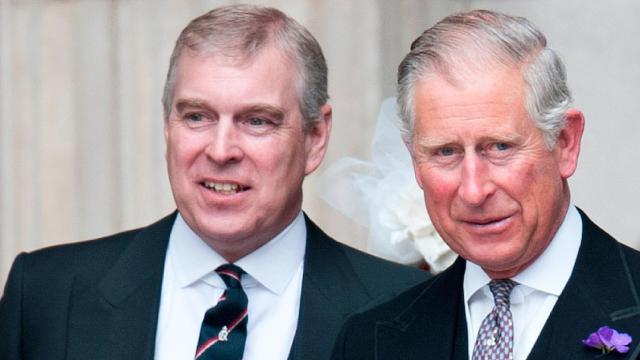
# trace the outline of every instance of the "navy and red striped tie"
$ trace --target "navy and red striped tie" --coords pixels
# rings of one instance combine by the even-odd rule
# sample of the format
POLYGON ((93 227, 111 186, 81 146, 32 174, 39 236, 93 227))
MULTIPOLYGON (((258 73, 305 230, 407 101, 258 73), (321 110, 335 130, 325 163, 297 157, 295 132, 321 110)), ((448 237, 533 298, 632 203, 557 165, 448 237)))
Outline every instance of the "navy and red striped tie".
POLYGON ((238 266, 231 264, 223 264, 215 270, 226 284, 227 288, 220 298, 217 304, 206 312, 202 324, 195 359, 202 360, 238 360, 242 359, 246 339, 248 318, 247 313, 247 297, 241 286, 241 277, 245 272, 238 266))

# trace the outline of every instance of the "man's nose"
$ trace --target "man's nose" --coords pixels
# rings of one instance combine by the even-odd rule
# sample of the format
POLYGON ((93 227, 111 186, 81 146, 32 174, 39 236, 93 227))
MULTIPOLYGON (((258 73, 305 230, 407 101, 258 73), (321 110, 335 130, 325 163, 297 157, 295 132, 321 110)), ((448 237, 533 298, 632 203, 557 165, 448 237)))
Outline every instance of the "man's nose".
POLYGON ((208 158, 212 161, 221 165, 237 162, 241 160, 244 154, 241 144, 241 136, 232 119, 220 119, 214 128, 212 132, 210 141, 205 151, 208 158))
POLYGON ((458 192, 459 198, 466 204, 472 206, 480 206, 495 190, 495 185, 492 180, 489 167, 481 157, 476 154, 466 154, 462 164, 461 177, 458 192))

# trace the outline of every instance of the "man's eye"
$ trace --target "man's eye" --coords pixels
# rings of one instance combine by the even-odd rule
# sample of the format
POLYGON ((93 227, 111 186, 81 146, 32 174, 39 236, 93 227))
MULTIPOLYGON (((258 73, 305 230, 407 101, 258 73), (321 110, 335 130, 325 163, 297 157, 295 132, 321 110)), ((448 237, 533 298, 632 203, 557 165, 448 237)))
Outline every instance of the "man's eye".
POLYGON ((509 144, 505 143, 497 143, 495 144, 494 145, 495 149, 499 151, 505 151, 510 149, 511 147, 509 144))
POLYGON ((203 120, 204 118, 204 116, 200 113, 189 113, 191 114, 187 114, 185 117, 187 120, 195 122, 199 122, 203 120))
POLYGON ((445 156, 450 156, 454 155, 454 149, 450 147, 444 147, 440 149, 439 148, 438 155, 445 156))
POLYGON ((254 126, 261 126, 266 124, 267 122, 267 121, 261 118, 255 117, 250 117, 247 122, 248 122, 249 125, 254 126))

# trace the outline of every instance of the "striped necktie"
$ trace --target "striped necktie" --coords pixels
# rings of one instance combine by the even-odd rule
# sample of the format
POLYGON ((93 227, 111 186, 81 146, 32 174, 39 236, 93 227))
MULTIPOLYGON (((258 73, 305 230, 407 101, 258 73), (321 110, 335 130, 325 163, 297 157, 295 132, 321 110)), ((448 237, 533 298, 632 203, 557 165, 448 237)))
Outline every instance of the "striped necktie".
POLYGON ((231 264, 223 264, 215 270, 226 284, 227 288, 220 298, 217 304, 206 312, 202 324, 195 359, 204 360, 237 360, 242 359, 246 339, 248 318, 247 313, 247 297, 241 286, 241 277, 245 272, 238 266, 231 264))

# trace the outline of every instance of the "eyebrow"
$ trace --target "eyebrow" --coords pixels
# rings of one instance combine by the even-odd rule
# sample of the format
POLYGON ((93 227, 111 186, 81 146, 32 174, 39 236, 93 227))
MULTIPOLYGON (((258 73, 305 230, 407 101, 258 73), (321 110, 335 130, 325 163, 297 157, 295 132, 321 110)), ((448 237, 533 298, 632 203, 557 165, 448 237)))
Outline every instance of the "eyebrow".
POLYGON ((189 99, 183 99, 177 100, 176 105, 176 111, 181 112, 186 108, 192 107, 197 108, 208 108, 207 104, 203 101, 198 99, 191 99, 187 98, 189 99))
POLYGON ((274 120, 283 120, 285 117, 285 112, 282 108, 266 104, 255 104, 242 109, 240 113, 244 114, 251 113, 266 113, 275 118, 274 120))
MULTIPOLYGON (((458 137, 447 139, 442 139, 434 138, 426 136, 423 136, 416 139, 416 144, 424 149, 432 149, 441 147, 450 144, 455 143, 458 139, 458 137)), ((522 142, 523 136, 520 134, 502 134, 495 136, 484 136, 479 139, 478 143, 495 142, 503 142, 518 143, 522 142)))
POLYGON ((426 149, 435 148, 436 148, 452 143, 452 141, 449 141, 441 139, 436 139, 425 136, 423 136, 416 139, 416 144, 422 148, 426 149))
MULTIPOLYGON (((282 120, 285 116, 285 112, 282 108, 274 106, 267 104, 257 103, 259 104, 252 104, 240 109, 237 114, 260 113, 266 113, 275 118, 274 120, 282 120)), ((181 99, 176 102, 176 110, 181 113, 186 108, 200 108, 211 109, 207 102, 199 99, 191 99, 181 99)))

